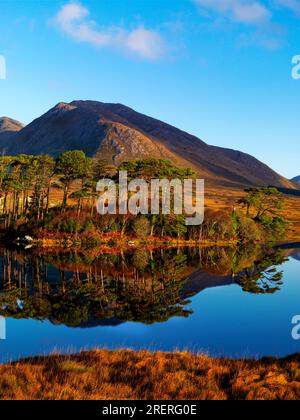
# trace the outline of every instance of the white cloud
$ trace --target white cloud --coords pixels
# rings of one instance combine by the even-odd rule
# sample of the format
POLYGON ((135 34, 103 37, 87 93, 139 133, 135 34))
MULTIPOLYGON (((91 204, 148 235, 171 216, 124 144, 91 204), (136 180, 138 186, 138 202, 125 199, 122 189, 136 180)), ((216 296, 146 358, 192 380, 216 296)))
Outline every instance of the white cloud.
POLYGON ((159 59, 165 52, 165 45, 163 40, 159 33, 155 31, 147 29, 141 26, 131 31, 127 31, 122 28, 118 27, 98 28, 97 24, 89 19, 90 11, 80 3, 75 2, 71 2, 63 6, 53 20, 54 25, 62 32, 66 34, 71 38, 78 42, 87 43, 96 47, 108 47, 121 50, 138 56, 144 59, 153 60, 159 59))
POLYGON ((271 17, 271 12, 264 4, 259 1, 251 0, 194 0, 200 7, 208 11, 216 12, 223 15, 228 18, 236 22, 244 24, 255 25, 268 21, 271 17))
POLYGON ((157 57, 163 50, 163 44, 160 35, 154 31, 148 30, 142 27, 140 27, 135 30, 129 33, 123 38, 124 46, 127 46, 129 50, 137 53, 148 59, 153 59, 157 57))

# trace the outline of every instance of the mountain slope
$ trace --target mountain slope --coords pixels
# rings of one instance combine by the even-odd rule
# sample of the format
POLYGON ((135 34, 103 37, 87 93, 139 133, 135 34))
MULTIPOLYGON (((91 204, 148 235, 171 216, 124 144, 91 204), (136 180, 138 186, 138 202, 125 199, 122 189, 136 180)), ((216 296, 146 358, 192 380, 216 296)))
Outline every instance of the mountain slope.
MULTIPOLYGON (((101 155, 111 162, 118 164, 123 160, 150 157, 168 158, 178 165, 192 167, 209 182, 230 186, 261 185, 273 185, 293 188, 293 184, 253 157, 241 152, 208 145, 196 137, 163 122, 139 113, 121 104, 108 104, 92 101, 75 101, 70 103, 60 103, 45 114, 17 132, 5 145, 6 153, 11 154, 17 154, 21 153, 36 154, 46 153, 56 156, 67 150, 78 149, 84 150, 90 156, 101 155)), ((4 148, 2 140, 0 146, 4 148)))
POLYGON ((291 180, 293 183, 300 184, 300 176, 298 176, 296 177, 291 180))
POLYGON ((11 119, 7 117, 1 117, 0 120, 0 145, 1 151, 5 150, 8 146, 9 148, 9 143, 13 138, 16 134, 18 132, 24 127, 21 123, 15 120, 11 119))

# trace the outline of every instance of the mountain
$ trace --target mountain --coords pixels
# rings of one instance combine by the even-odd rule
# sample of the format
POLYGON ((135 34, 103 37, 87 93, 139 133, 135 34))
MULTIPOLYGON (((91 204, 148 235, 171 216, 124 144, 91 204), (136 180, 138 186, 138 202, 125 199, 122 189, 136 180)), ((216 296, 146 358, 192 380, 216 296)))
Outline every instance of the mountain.
POLYGON ((70 103, 60 103, 24 128, 18 123, 7 123, 11 130, 0 132, 1 136, 6 134, 5 141, 0 137, 0 147, 8 154, 14 155, 22 153, 31 154, 40 154, 45 153, 56 156, 67 150, 81 149, 85 151, 88 156, 100 155, 110 162, 118 164, 124 160, 151 157, 171 159, 177 165, 185 167, 193 167, 199 176, 203 177, 210 183, 226 186, 269 185, 294 188, 292 183, 275 172, 270 168, 250 155, 234 150, 211 146, 194 136, 161 121, 139 113, 121 104, 109 104, 92 101, 74 101, 70 103))
POLYGON ((0 118, 0 145, 1 151, 5 150, 10 144, 10 142, 16 133, 20 131, 24 126, 24 125, 17 121, 9 118, 7 117, 4 117, 0 118))
POLYGON ((296 177, 291 180, 293 183, 300 184, 300 176, 298 176, 296 177))

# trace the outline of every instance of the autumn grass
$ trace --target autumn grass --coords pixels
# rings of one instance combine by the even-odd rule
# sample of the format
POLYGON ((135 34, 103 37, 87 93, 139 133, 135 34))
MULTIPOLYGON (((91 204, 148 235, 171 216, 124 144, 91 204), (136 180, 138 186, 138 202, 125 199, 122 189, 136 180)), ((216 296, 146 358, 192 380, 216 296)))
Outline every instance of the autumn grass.
MULTIPOLYGON (((215 188, 211 187, 205 190, 205 205, 207 209, 230 213, 234 207, 236 207, 239 199, 246 194, 240 189, 223 189, 220 187, 215 188)), ((288 223, 288 229, 284 241, 289 242, 300 242, 300 197, 285 194, 283 197, 284 199, 284 207, 280 214, 288 223)))
MULTIPOLYGON (((246 194, 241 188, 223 188, 219 186, 215 187, 211 186, 206 186, 205 195, 205 212, 210 211, 221 212, 230 215, 233 209, 237 207, 237 202, 246 194)), ((283 241, 290 242, 300 242, 300 197, 284 194, 284 207, 280 214, 288 223, 288 227, 286 235, 283 241)), ((215 245, 219 246, 230 245, 235 245, 233 240, 222 241, 218 240, 187 240, 172 238, 148 237, 146 242, 150 246, 154 244, 159 246, 167 244, 174 245, 205 245, 210 246, 215 245)), ((39 229, 39 234, 37 234, 37 238, 41 247, 50 247, 65 246, 65 239, 70 238, 71 234, 66 234, 64 239, 63 234, 57 234, 46 229, 39 229)), ((112 239, 116 242, 119 247, 123 247, 127 245, 128 241, 134 241, 138 247, 140 241, 135 237, 126 235, 122 236, 118 232, 114 238, 112 234, 102 234, 94 232, 89 232, 90 236, 99 240, 102 244, 106 244, 112 239)), ((53 190, 51 197, 52 203, 58 204, 61 199, 61 191, 53 190)), ((84 236, 77 235, 77 239, 80 245, 85 240, 84 236)), ((71 200, 69 204, 74 204, 71 200)))
POLYGON ((203 355, 196 355, 185 352, 165 353, 136 352, 128 350, 110 351, 104 349, 70 356, 56 355, 20 361, 12 364, 0 366, 0 399, 37 400, 111 400, 115 399, 128 400, 161 400, 177 400, 181 399, 194 400, 273 400, 277 399, 288 400, 300 399, 300 355, 295 355, 285 359, 239 360, 213 359, 203 355))
POLYGON ((62 251, 70 249, 85 252, 89 249, 97 248, 99 254, 110 254, 128 251, 138 249, 154 250, 159 248, 178 247, 195 247, 200 245, 203 247, 208 247, 217 246, 221 247, 226 246, 236 246, 239 242, 236 240, 211 240, 207 239, 199 241, 200 240, 194 240, 176 239, 169 237, 162 238, 153 236, 142 240, 138 238, 127 235, 117 237, 114 235, 100 235, 90 235, 89 240, 93 239, 94 241, 90 247, 85 235, 75 234, 60 234, 49 232, 49 234, 44 230, 40 230, 39 237, 35 239, 32 243, 36 248, 45 249, 51 252, 59 249, 62 251))

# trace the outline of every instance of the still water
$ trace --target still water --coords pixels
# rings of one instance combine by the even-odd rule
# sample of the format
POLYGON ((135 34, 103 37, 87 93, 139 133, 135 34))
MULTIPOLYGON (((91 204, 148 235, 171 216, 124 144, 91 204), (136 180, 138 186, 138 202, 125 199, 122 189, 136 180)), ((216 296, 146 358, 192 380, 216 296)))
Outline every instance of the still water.
POLYGON ((95 348, 127 348, 171 351, 177 349, 206 352, 213 356, 254 357, 271 355, 282 356, 300 351, 300 342, 292 338, 292 317, 300 313, 300 249, 275 249, 255 246, 241 249, 219 248, 161 249, 153 252, 141 250, 118 254, 100 254, 93 249, 82 254, 68 252, 42 255, 39 251, 31 250, 24 252, 0 248, 0 316, 0 338, 0 363, 28 356, 49 354, 54 351, 69 352, 95 348))

